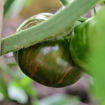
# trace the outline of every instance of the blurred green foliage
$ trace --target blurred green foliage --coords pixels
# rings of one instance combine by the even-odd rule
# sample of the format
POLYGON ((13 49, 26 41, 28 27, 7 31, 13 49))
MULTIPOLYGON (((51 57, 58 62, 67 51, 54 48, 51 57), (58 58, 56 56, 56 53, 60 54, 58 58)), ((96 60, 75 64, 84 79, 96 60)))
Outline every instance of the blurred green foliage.
POLYGON ((0 74, 0 94, 1 92, 3 94, 3 98, 6 99, 8 99, 8 93, 7 86, 3 78, 2 74, 0 74))
POLYGON ((4 16, 5 17, 10 8, 15 0, 5 0, 4 9, 4 14, 3 12, 4 16))
POLYGON ((15 14, 15 15, 18 14, 21 11, 22 8, 25 5, 25 6, 29 6, 31 4, 31 0, 5 0, 5 4, 4 4, 4 12, 3 15, 4 15, 4 19, 7 15, 10 10, 12 6, 12 5, 15 5, 13 6, 12 11, 13 11, 11 15, 13 14, 15 14), (15 6, 15 9, 14 9, 15 6), (15 10, 13 11, 13 10, 15 10), (15 11, 15 12, 14 12, 15 11))
POLYGON ((90 68, 90 72, 92 75, 94 79, 94 83, 93 85, 95 89, 94 93, 100 101, 101 103, 101 105, 105 105, 105 54, 104 56, 105 52, 105 5, 96 15, 94 20, 90 23, 89 32, 89 41, 91 54, 90 56, 89 65, 88 65, 90 68))
POLYGON ((26 0, 25 3, 26 7, 27 6, 31 5, 31 0, 26 0))
POLYGON ((78 98, 74 97, 71 97, 60 94, 56 94, 51 96, 50 96, 43 99, 39 102, 40 104, 41 105, 78 105, 78 98))

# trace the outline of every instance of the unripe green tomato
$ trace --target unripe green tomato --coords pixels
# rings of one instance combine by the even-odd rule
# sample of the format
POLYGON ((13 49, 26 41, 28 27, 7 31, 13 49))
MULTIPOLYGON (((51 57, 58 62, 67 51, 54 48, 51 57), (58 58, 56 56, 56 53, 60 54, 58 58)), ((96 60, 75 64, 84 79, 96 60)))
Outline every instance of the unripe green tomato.
MULTIPOLYGON (((74 66, 73 62, 72 62, 69 50, 69 44, 68 40, 67 40, 63 37, 59 36, 59 37, 49 39, 40 43, 38 43, 28 48, 25 48, 18 51, 14 53, 16 60, 18 63, 22 71, 28 76, 32 79, 44 85, 52 87, 62 87, 73 84, 74 83, 80 78, 82 73, 80 69, 78 67, 74 66)), ((46 13, 48 14, 44 13, 35 16, 31 18, 27 21, 26 21, 19 27, 18 31, 25 29, 34 25, 43 21, 47 20, 51 15, 52 14, 46 13), (44 17, 43 18, 43 19, 40 18, 44 17)))
POLYGON ((90 50, 88 44, 89 46, 89 37, 87 28, 89 24, 87 23, 89 22, 84 22, 86 23, 83 23, 79 26, 75 27, 75 28, 70 41, 69 44, 70 42, 69 50, 70 48, 71 55, 73 59, 73 60, 75 63, 77 65, 83 70, 87 72, 89 68, 88 64, 90 59, 89 57, 90 51, 89 53, 90 50))

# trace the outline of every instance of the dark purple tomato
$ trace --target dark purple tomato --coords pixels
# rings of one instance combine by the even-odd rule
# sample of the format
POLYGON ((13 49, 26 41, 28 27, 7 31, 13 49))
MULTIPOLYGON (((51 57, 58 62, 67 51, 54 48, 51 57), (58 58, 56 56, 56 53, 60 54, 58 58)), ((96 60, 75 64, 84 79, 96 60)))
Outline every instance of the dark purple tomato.
MULTIPOLYGON (((40 43, 38 43, 28 48, 25 48, 18 51, 14 53, 16 60, 18 63, 22 71, 28 76, 32 79, 46 86, 55 87, 62 87, 73 84, 74 83, 80 78, 82 73, 81 70, 77 67, 75 65, 72 61, 71 56, 69 50, 69 44, 68 40, 67 40, 62 36, 60 36, 55 38, 49 39, 40 43)), ((48 19, 51 15, 48 12, 46 17, 46 13, 44 13, 42 14, 37 15, 26 21, 19 27, 18 31, 25 29, 34 25, 39 21, 39 23, 48 19), (43 18, 41 21, 39 20, 42 18, 43 18), (36 18, 37 16, 37 20, 36 18)))

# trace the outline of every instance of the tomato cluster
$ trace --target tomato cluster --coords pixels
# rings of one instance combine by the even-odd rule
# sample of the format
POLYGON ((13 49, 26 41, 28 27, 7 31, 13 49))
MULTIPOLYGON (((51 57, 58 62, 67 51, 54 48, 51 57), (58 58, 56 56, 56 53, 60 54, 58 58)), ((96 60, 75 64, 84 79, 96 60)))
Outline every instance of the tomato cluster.
MULTIPOLYGON (((16 52, 14 52, 14 57, 15 55, 16 60, 20 67, 22 71, 32 79, 44 85, 52 87, 62 87, 73 84, 74 83, 80 78, 82 73, 79 67, 76 66, 72 60, 71 55, 69 49, 69 43, 68 38, 67 40, 64 36, 60 36, 60 34, 58 37, 47 39, 47 40, 36 44, 28 48, 25 48, 20 50, 16 52)), ((43 13, 34 16, 27 20, 19 27, 17 31, 20 31, 26 29, 35 25, 46 20, 52 16, 52 14, 48 13, 43 13)))

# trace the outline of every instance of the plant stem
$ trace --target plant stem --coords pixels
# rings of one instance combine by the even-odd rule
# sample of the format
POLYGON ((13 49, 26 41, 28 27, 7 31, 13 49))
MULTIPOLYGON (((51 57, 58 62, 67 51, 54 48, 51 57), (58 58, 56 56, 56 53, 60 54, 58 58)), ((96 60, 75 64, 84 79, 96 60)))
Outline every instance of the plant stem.
MULTIPOLYGON (((69 4, 69 0, 59 0, 63 5, 65 7, 69 4)), ((83 22, 87 20, 86 18, 82 17, 80 17, 79 21, 83 22)))
POLYGON ((97 12, 95 6, 94 9, 94 14, 95 16, 97 12))
POLYGON ((0 0, 0 54, 1 52, 1 41, 2 31, 2 27, 3 15, 3 10, 4 0, 0 0))
POLYGON ((1 55, 5 54, 12 51, 16 51, 22 48, 25 48, 33 45, 40 42, 48 39, 49 38, 55 37, 61 35, 65 35, 69 34, 75 21, 79 19, 81 15, 82 15, 92 8, 93 8, 93 6, 100 0, 75 0, 75 1, 71 3, 65 8, 61 11, 55 15, 47 21, 32 27, 23 31, 18 32, 10 36, 3 39, 2 40, 2 48, 1 55))

